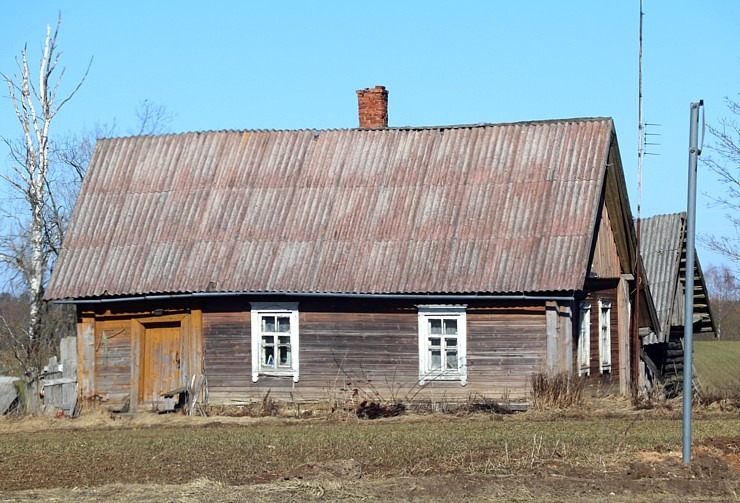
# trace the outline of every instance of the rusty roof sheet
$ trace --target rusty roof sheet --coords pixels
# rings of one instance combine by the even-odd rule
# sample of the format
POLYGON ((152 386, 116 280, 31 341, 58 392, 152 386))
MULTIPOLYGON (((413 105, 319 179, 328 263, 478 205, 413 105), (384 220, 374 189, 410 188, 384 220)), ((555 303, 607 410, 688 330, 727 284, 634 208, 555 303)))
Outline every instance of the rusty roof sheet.
POLYGON ((670 331, 670 324, 679 278, 679 268, 684 241, 685 225, 685 213, 660 215, 645 219, 640 222, 640 249, 648 282, 662 331, 667 335, 670 331))
MULTIPOLYGON (((672 214, 658 215, 642 220, 641 225, 641 241, 640 248, 646 275, 663 333, 669 335, 671 326, 684 326, 684 299, 686 238, 686 212, 672 214)), ((695 251, 694 282, 694 318, 701 322, 699 328, 700 332, 716 332, 713 316, 707 295, 706 285, 697 253, 695 251)))
POLYGON ((583 285, 613 131, 612 119, 600 118, 467 126, 362 130, 225 131, 99 140, 47 291, 47 298, 82 298, 163 293, 224 292, 381 293, 491 293, 572 291, 583 285))

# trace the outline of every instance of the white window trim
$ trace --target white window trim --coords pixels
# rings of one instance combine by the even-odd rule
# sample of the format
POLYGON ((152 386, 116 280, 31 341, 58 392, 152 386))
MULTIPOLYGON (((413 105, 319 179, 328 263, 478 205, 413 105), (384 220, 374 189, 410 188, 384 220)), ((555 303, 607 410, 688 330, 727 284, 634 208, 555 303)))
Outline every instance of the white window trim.
POLYGON ((598 303, 599 311, 599 352, 600 364, 599 362, 600 373, 611 372, 612 361, 611 354, 611 301, 600 299, 598 303))
POLYGON ((419 359, 419 384, 423 385, 431 381, 459 381, 462 386, 467 385, 467 320, 466 305, 418 305, 418 337, 419 359), (427 321, 431 318, 456 318, 458 322, 457 338, 459 363, 457 371, 429 371, 429 349, 428 344, 427 321))
POLYGON ((578 348, 578 376, 590 376, 590 354, 591 332, 591 303, 587 301, 580 302, 579 315, 580 313, 578 348))
POLYGON ((260 376, 285 377, 291 377, 294 382, 299 382, 299 323, 298 302, 275 303, 261 302, 251 302, 251 341, 252 363, 252 382, 257 382, 260 376), (260 316, 266 314, 289 314, 290 318, 291 332, 291 369, 263 369, 260 362, 261 350, 261 325, 260 316))

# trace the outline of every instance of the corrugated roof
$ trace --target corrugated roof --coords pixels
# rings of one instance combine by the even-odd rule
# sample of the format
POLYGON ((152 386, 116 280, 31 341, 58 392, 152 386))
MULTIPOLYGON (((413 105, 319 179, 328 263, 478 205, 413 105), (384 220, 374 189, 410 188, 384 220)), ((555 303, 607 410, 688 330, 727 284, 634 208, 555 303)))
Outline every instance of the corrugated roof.
POLYGON ((567 291, 582 288, 613 130, 612 119, 599 118, 505 124, 424 128, 395 128, 368 130, 228 131, 99 140, 46 294, 50 299, 189 292, 480 293, 567 291))
MULTIPOLYGON (((673 214, 659 215, 641 221, 641 253, 648 281, 660 323, 664 334, 669 334, 671 326, 684 326, 684 294, 686 258, 686 212, 673 214)), ((697 253, 695 253, 693 306, 694 322, 699 322, 698 328, 700 332, 712 333, 716 331, 704 278, 697 253)))
POLYGON ((679 268, 683 246, 685 227, 685 213, 677 213, 657 216, 642 220, 640 224, 640 249, 648 282, 656 309, 662 332, 667 335, 670 331, 671 319, 679 277, 679 268))

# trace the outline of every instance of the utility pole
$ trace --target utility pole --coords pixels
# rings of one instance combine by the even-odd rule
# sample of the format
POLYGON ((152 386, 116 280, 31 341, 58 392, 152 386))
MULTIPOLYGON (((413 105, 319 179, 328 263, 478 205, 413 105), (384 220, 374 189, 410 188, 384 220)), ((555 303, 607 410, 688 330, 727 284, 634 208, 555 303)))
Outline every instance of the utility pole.
POLYGON ((683 381, 683 464, 691 462, 691 423, 693 388, 693 307, 694 281, 695 253, 696 188, 697 170, 697 161, 700 151, 698 144, 698 130, 699 110, 703 105, 703 99, 698 102, 692 102, 690 106, 690 127, 689 150, 688 183, 687 214, 685 288, 684 303, 684 358, 683 381))

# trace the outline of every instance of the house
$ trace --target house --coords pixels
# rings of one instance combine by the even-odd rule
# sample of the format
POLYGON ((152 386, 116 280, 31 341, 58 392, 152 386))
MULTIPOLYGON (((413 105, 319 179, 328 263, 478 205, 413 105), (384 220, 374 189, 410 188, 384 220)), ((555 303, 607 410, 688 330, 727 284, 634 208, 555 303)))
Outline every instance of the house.
MULTIPOLYGON (((210 403, 235 404, 258 400, 269 391, 272 398, 309 401, 350 393, 420 400, 528 396, 530 375, 539 371, 578 373, 607 388, 626 392, 633 376, 630 312, 634 286, 635 236, 613 120, 594 118, 434 127, 388 127, 388 92, 381 86, 359 91, 359 129, 218 131, 98 140, 46 297, 77 305, 79 380, 82 399, 96 397, 140 409, 160 406, 162 393, 205 380, 210 403)), ((641 301, 640 326, 655 326, 651 299, 641 301)))
MULTIPOLYGON (((643 337, 644 355, 643 359, 648 365, 648 374, 654 375, 655 380, 662 381, 669 396, 681 393, 683 381, 683 346, 685 318, 686 244, 686 213, 677 213, 651 217, 641 222, 641 251, 648 283, 651 291, 660 326, 661 337, 643 337)), ((716 334, 716 328, 710 305, 703 273, 700 264, 698 254, 695 254, 694 269, 693 314, 693 334, 716 334)))

